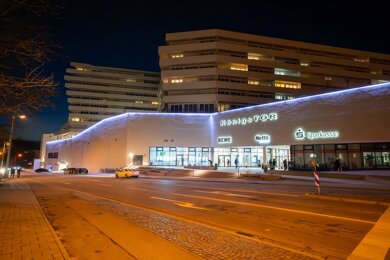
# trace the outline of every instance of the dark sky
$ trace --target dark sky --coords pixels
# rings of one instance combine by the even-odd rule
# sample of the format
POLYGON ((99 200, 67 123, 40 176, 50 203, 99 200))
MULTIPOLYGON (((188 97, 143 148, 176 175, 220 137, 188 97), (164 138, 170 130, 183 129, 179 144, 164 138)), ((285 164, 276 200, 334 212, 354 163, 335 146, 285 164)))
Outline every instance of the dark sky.
POLYGON ((20 137, 31 140, 40 140, 41 134, 57 131, 67 120, 68 112, 63 78, 66 68, 71 60, 96 65, 155 71, 159 71, 158 60, 158 46, 164 44, 165 33, 205 29, 224 29, 247 33, 349 48, 386 53, 390 54, 390 30, 388 14, 390 4, 364 1, 365 5, 356 2, 352 5, 339 0, 337 4, 330 1, 318 1, 304 2, 292 1, 285 3, 278 1, 241 0, 231 1, 157 1, 79 0, 65 0, 61 19, 49 19, 48 23, 62 48, 58 58, 48 66, 48 70, 54 73, 56 80, 59 81, 61 94, 53 99, 57 109, 48 109, 27 120, 16 130, 20 137))

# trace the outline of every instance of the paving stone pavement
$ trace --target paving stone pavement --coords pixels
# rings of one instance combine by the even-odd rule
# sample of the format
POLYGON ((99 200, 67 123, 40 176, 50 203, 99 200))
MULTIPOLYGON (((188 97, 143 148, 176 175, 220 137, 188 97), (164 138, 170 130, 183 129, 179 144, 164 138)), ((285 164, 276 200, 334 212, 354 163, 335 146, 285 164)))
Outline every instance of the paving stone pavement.
POLYGON ((116 202, 84 193, 75 192, 76 195, 83 199, 87 200, 96 205, 104 208, 124 217, 130 221, 157 234, 191 252, 205 259, 302 259, 317 259, 321 257, 315 256, 311 257, 307 255, 292 251, 252 239, 230 233, 202 225, 189 222, 159 213, 118 202, 116 202))
POLYGON ((69 259, 68 255, 43 213, 28 184, 18 179, 0 182, 0 259, 69 259))

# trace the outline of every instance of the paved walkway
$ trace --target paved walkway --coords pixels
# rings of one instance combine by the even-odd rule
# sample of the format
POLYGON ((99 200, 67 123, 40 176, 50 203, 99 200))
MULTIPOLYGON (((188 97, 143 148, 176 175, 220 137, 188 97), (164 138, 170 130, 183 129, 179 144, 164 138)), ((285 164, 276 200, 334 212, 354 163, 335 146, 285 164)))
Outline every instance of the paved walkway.
POLYGON ((21 179, 9 179, 1 182, 0 184, 0 259, 70 259, 65 249, 48 221, 45 216, 28 184, 21 179))

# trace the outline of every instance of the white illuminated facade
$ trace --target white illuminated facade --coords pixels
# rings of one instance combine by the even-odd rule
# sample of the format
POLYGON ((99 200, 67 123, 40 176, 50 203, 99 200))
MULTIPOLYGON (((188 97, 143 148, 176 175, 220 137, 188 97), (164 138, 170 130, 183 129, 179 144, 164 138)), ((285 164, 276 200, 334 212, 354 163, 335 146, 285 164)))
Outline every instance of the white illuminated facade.
POLYGON ((85 167, 92 171, 99 171, 106 168, 117 168, 127 165, 186 166, 208 166, 211 162, 221 167, 235 167, 236 158, 239 166, 258 167, 263 164, 268 165, 274 161, 276 169, 282 169, 284 159, 289 161, 289 169, 310 169, 310 159, 315 158, 320 170, 332 169, 334 161, 339 157, 345 169, 367 169, 390 168, 390 83, 364 87, 323 94, 291 100, 253 106, 217 113, 197 113, 193 114, 167 113, 127 113, 105 119, 70 139, 48 142, 47 147, 46 165, 57 167, 66 163, 71 167, 85 167), (48 157, 56 154, 57 158, 48 157))

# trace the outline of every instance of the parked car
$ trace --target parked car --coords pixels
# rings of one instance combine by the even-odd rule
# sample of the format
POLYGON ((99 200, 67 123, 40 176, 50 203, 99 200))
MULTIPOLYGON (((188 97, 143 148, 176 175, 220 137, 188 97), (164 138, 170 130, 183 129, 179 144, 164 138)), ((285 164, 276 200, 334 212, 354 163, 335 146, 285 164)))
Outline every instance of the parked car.
POLYGON ((35 170, 36 173, 45 172, 49 172, 49 170, 45 168, 39 168, 35 170))
POLYGON ((132 167, 130 168, 124 168, 120 169, 115 172, 115 176, 116 178, 121 177, 127 177, 125 178, 132 177, 139 177, 139 171, 137 167, 132 167))
POLYGON ((85 168, 66 168, 63 170, 64 174, 88 174, 88 170, 85 168))

